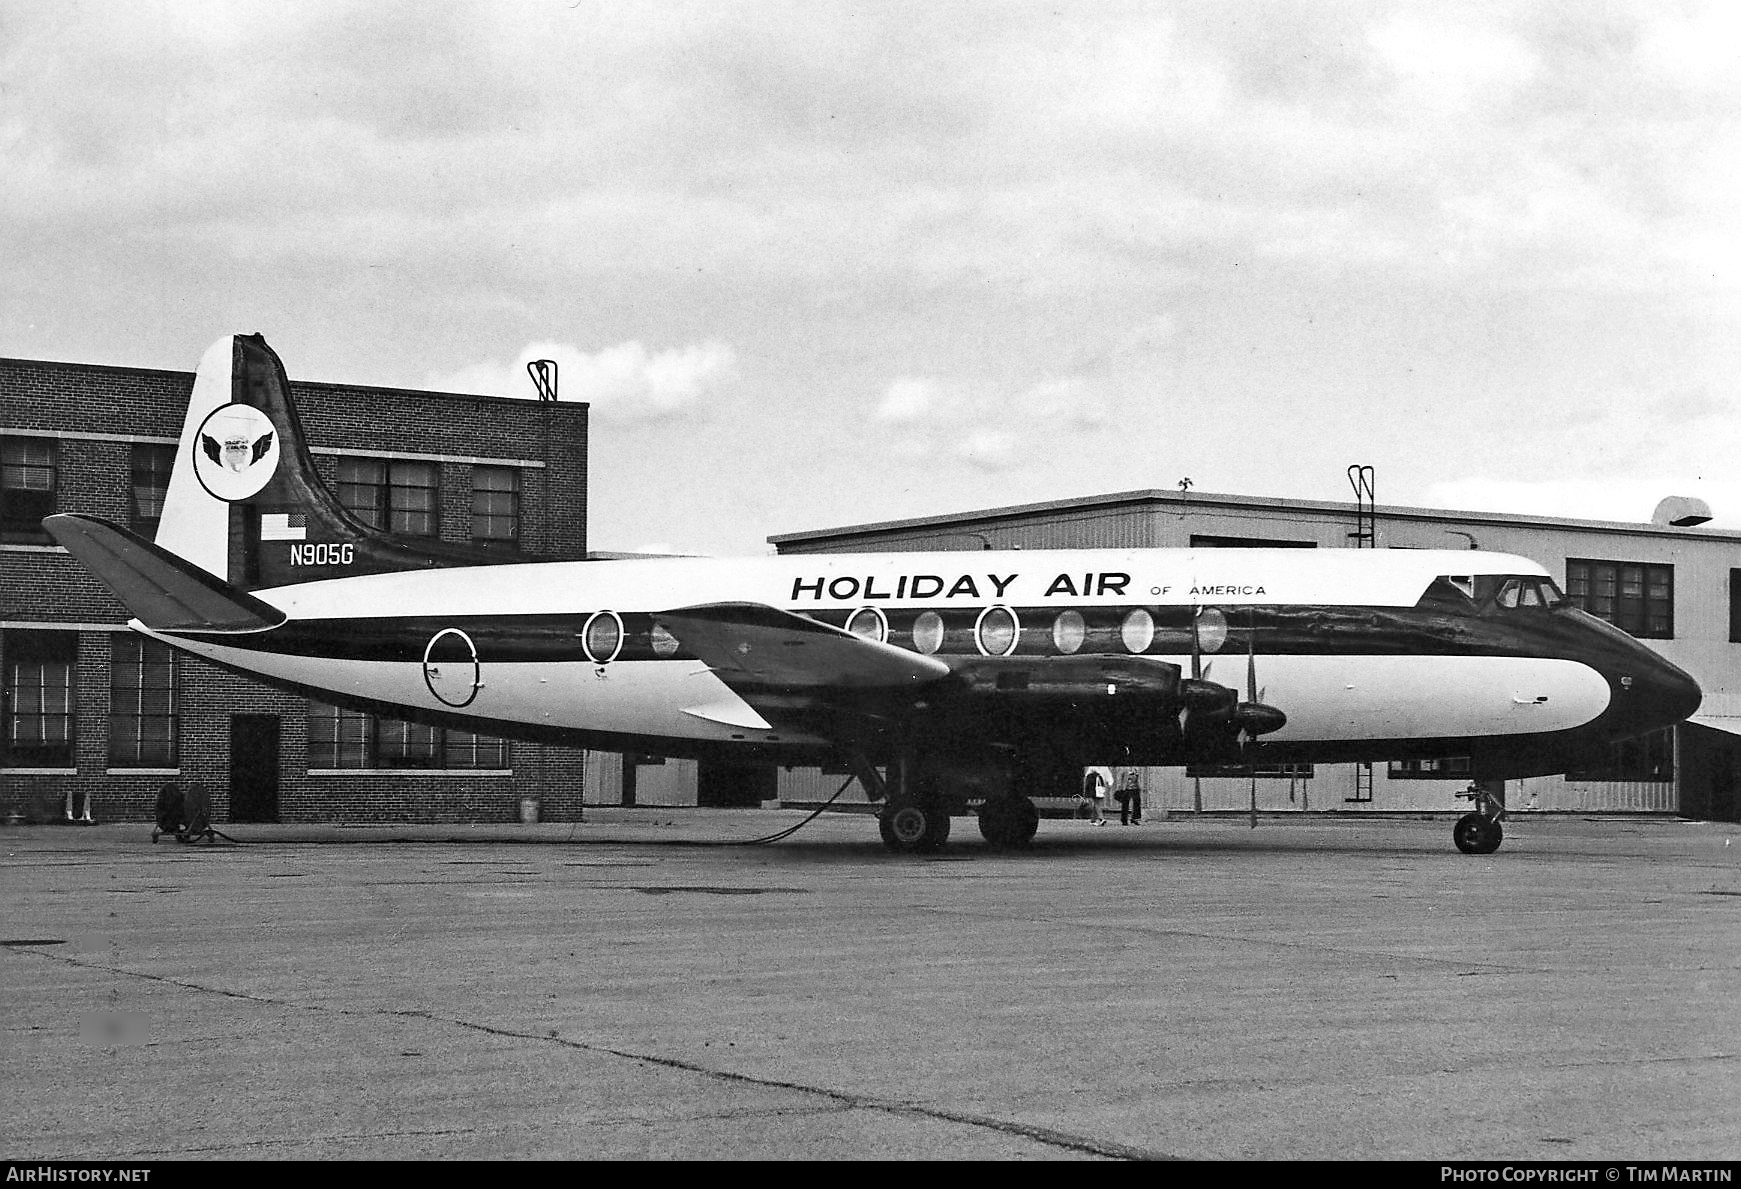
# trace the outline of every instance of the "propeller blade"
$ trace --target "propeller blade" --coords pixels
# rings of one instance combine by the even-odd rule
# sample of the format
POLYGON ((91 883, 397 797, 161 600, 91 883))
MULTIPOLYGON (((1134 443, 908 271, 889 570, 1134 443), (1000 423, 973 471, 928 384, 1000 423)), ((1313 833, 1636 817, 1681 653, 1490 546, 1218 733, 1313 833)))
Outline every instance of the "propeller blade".
MULTIPOLYGON (((1247 682, 1247 702, 1252 705, 1259 702, 1255 664, 1255 611, 1248 608, 1248 626, 1247 635, 1248 649, 1247 682)), ((1242 714, 1239 741, 1241 749, 1247 748, 1255 736, 1246 724, 1248 719, 1242 714)))
POLYGON ((1258 702, 1255 666, 1255 629, 1254 612, 1248 611, 1248 661, 1247 684, 1247 701, 1258 702))

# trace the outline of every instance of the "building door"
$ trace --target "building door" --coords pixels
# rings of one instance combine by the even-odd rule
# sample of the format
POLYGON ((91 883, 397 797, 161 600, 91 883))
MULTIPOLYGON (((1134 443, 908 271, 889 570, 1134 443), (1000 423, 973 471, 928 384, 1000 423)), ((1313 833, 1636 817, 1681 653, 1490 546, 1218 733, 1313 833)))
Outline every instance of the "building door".
POLYGON ((236 822, 278 822, 280 720, 276 714, 237 714, 230 717, 230 767, 229 776, 230 820, 236 822))

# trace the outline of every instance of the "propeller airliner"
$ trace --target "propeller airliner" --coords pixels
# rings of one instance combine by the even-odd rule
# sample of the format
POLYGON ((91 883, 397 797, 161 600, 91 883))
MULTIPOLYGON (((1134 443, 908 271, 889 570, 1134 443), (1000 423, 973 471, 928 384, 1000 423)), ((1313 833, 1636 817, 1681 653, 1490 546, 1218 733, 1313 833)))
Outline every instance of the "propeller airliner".
MULTIPOLYGON (((1468 756, 1478 782, 1566 771, 1624 739, 1681 721, 1702 698, 1693 678, 1623 632, 1569 604, 1543 566, 1520 557, 1476 551, 1225 549, 1048 550, 543 561, 366 526, 342 506, 316 472, 282 363, 261 336, 225 337, 200 362, 155 541, 91 515, 58 513, 44 527, 122 600, 137 631, 224 668, 340 706, 497 736, 737 763, 845 764, 865 785, 890 850, 935 850, 973 791, 981 831, 994 845, 1023 845, 1039 827, 1033 796, 1051 793, 1092 765, 1332 763, 1468 756)), ((1487 854, 1500 845, 1502 808, 1491 798, 1456 824, 1453 839, 1462 850, 1487 854)))

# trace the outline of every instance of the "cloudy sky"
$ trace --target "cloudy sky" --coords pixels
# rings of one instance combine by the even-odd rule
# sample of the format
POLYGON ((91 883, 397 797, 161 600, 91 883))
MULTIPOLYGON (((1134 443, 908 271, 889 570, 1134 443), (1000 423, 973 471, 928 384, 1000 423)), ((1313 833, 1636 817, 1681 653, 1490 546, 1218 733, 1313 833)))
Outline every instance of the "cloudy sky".
POLYGON ((1703 496, 1725 525, 1741 527, 1741 7, 1719 3, 1057 3, 501 0, 482 4, 0 0, 0 355, 185 370, 222 334, 262 331, 295 377, 531 396, 524 360, 557 358, 564 398, 593 402, 591 534, 595 548, 762 554, 769 534, 1147 487, 1348 500, 1347 464, 1374 464, 1380 502, 1644 520, 1664 494, 1703 496))

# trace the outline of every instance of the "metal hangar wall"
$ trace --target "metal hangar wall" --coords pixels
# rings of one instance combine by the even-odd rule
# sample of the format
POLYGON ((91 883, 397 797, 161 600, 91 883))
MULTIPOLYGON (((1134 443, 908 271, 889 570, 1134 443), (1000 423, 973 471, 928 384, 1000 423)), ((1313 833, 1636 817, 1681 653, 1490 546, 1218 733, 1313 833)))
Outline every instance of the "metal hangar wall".
MULTIPOLYGON (((1741 820, 1736 789, 1741 782, 1741 534, 1662 523, 1617 523, 1181 491, 1142 490, 947 515, 788 534, 769 538, 781 554, 908 550, 1273 546, 1347 549, 1376 528, 1371 544, 1381 548, 1481 549, 1519 554, 1544 564, 1572 599, 1645 641, 1698 678, 1706 694, 1700 712, 1687 725, 1617 747, 1606 763, 1575 774, 1510 782, 1507 799, 1513 811, 1670 814, 1718 820, 1741 820)), ((1245 812, 1254 804, 1264 812, 1464 812, 1468 805, 1453 796, 1468 785, 1468 766, 1449 756, 1437 761, 1401 764, 1296 766, 1193 773, 1182 769, 1141 769, 1146 804, 1167 811, 1245 812)), ((825 799, 840 783, 834 774, 797 770, 781 773, 780 796, 794 803, 825 799)))

